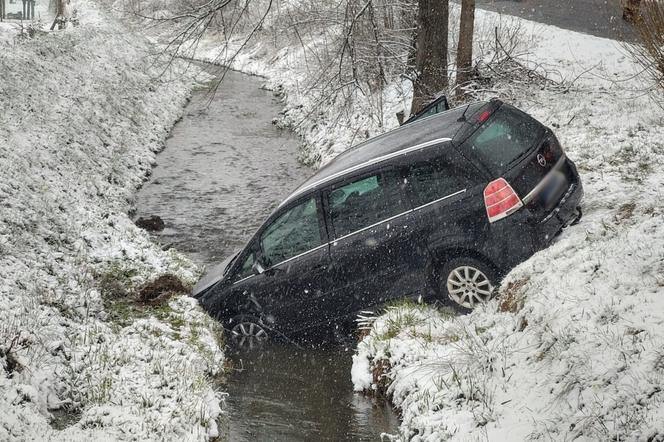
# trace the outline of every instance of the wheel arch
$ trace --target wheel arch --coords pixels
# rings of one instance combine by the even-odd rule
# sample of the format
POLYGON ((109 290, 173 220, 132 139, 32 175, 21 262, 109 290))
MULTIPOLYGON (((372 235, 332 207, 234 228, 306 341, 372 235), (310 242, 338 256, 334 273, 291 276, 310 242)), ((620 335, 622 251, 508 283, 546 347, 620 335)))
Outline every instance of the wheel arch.
POLYGON ((447 247, 442 247, 432 252, 429 264, 428 274, 431 279, 430 282, 437 286, 436 281, 439 276, 438 272, 446 262, 456 258, 472 258, 482 262, 492 268, 501 279, 505 272, 484 254, 475 249, 461 246, 449 246, 447 247))
MULTIPOLYGON (((452 247, 448 248, 441 248, 438 254, 433 254, 429 263, 429 268, 427 272, 430 286, 432 287, 438 299, 458 310, 465 313, 471 310, 465 306, 461 306, 451 298, 447 292, 446 288, 442 286, 441 281, 446 268, 456 260, 473 260, 489 268, 486 270, 479 269, 487 275, 488 279, 494 287, 500 284, 500 280, 504 277, 504 272, 499 269, 492 261, 483 254, 475 249, 463 247, 452 247)), ((443 278, 447 279, 447 275, 443 278)))

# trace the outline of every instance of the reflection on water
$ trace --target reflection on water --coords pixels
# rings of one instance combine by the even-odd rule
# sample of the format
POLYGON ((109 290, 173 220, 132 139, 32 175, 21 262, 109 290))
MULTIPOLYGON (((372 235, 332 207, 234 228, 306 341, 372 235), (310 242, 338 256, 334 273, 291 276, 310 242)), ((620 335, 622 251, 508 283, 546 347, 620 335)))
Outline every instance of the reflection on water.
MULTIPOLYGON (((313 171, 297 163, 298 141, 291 133, 277 130, 270 122, 280 109, 278 101, 268 92, 260 89, 260 79, 230 71, 211 103, 205 91, 195 93, 184 117, 175 127, 151 177, 137 196, 137 216, 159 215, 167 227, 156 237, 165 244, 172 244, 202 265, 214 264, 242 246, 273 208, 313 171)), ((382 432, 396 432, 398 419, 390 408, 353 392, 350 380, 351 349, 335 347, 302 350, 292 346, 271 344, 258 351, 241 354, 229 354, 234 368, 220 388, 228 392, 226 425, 230 441, 312 441, 379 440, 382 432)))
POLYGON ((263 441, 310 441, 314 440, 345 441, 380 440, 380 432, 394 432, 398 422, 394 412, 384 403, 353 393, 350 380, 351 350, 340 347, 299 350, 274 344, 260 351, 238 354, 232 357, 239 371, 230 372, 225 390, 230 394, 227 400, 230 440, 263 441))

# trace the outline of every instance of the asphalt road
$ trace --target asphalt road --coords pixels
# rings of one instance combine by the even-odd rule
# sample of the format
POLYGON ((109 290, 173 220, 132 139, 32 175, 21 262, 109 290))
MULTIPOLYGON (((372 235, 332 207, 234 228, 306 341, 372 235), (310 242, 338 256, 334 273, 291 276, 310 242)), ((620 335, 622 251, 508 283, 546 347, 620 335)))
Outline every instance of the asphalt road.
POLYGON ((523 18, 542 23, 556 26, 566 29, 585 33, 601 37, 622 40, 634 40, 634 34, 630 25, 622 19, 622 9, 620 5, 620 0, 476 0, 477 7, 523 18))

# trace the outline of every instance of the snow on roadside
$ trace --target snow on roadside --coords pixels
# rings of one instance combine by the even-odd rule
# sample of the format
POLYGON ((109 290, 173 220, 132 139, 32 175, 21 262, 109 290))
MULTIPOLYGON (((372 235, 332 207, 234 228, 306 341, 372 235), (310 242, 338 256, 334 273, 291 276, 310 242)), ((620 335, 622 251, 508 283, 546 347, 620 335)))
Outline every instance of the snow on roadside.
MULTIPOLYGON (((377 319, 368 336, 359 344, 351 375, 357 390, 385 389, 404 416, 398 439, 417 441, 460 440, 661 440, 664 436, 662 409, 664 314, 664 216, 662 202, 664 147, 661 110, 650 101, 633 75, 637 70, 617 42, 478 10, 477 42, 485 44, 495 25, 515 26, 527 47, 518 59, 564 85, 558 88, 529 83, 510 90, 512 101, 555 130, 569 155, 577 164, 586 190, 581 223, 564 231, 554 244, 512 271, 502 285, 503 310, 497 300, 468 316, 454 317, 430 307, 406 305, 392 309, 377 319)), ((344 125, 337 122, 338 102, 315 103, 303 87, 309 75, 303 51, 316 41, 305 40, 276 48, 269 38, 257 38, 238 56, 233 67, 267 77, 267 86, 285 94, 284 120, 304 138, 306 159, 322 163, 361 139, 397 126, 393 114, 410 101, 408 85, 392 83, 382 94, 384 125, 379 127, 371 116, 371 102, 358 100, 344 125)), ((219 43, 213 36, 200 45, 196 57, 213 61, 219 57, 219 43)))
POLYGON ((212 378, 221 372, 224 359, 215 323, 189 297, 177 295, 161 302, 135 302, 139 289, 160 275, 175 275, 186 287, 194 284, 200 270, 176 251, 162 251, 127 216, 134 192, 155 163, 155 156, 187 101, 191 80, 178 76, 156 79, 149 43, 92 3, 80 1, 76 3, 81 25, 66 31, 42 34, 33 39, 7 39, 2 43, 0 101, 0 440, 198 440, 216 437, 222 395, 213 388, 212 378))

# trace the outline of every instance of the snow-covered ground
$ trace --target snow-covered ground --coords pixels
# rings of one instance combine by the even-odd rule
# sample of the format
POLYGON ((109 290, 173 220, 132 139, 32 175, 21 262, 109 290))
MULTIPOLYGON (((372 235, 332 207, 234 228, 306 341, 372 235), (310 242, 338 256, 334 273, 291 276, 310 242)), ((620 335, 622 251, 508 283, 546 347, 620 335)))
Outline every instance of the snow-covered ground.
POLYGON ((93 3, 79 1, 72 4, 79 12, 80 25, 61 32, 40 34, 33 38, 14 38, 11 27, 3 28, 0 93, 0 440, 205 440, 216 435, 222 395, 212 387, 224 361, 216 325, 190 298, 178 295, 152 302, 136 301, 141 287, 162 275, 175 275, 186 288, 194 283, 200 270, 176 251, 163 251, 127 217, 133 194, 150 170, 167 134, 186 103, 192 79, 176 75, 156 78, 160 70, 150 55, 152 45, 93 3))
POLYGON ((430 307, 406 305, 394 308, 376 320, 368 336, 359 345, 354 359, 353 380, 357 391, 383 388, 403 414, 398 439, 416 441, 462 440, 662 440, 664 436, 664 208, 664 130, 661 110, 643 92, 633 76, 636 69, 616 42, 539 25, 529 61, 558 70, 570 80, 582 75, 569 90, 529 90, 518 103, 556 131, 570 157, 577 163, 586 190, 581 223, 566 230, 550 248, 539 253, 512 271, 503 282, 498 299, 467 316, 455 317, 430 307))
MULTIPOLYGON (((403 440, 660 440, 664 438, 664 347, 664 168, 664 131, 661 109, 652 102, 636 74, 638 69, 616 42, 478 10, 477 45, 491 46, 494 25, 517 26, 522 44, 518 60, 559 82, 555 85, 518 77, 519 84, 506 84, 485 95, 509 96, 510 100, 554 129, 569 155, 578 166, 586 190, 581 223, 564 231, 551 247, 539 253, 510 273, 502 285, 499 299, 465 317, 454 317, 428 306, 403 305, 378 318, 368 336, 358 345, 352 375, 357 391, 384 389, 404 417, 399 434, 394 437, 403 440)), ((396 126, 394 114, 410 101, 408 83, 391 83, 382 94, 383 126, 377 126, 372 100, 357 99, 344 124, 338 124, 338 102, 316 103, 305 86, 309 75, 305 54, 316 39, 276 47, 269 38, 256 38, 235 58, 234 68, 266 76, 268 86, 283 93, 286 106, 282 120, 302 135, 309 160, 322 163, 361 139, 396 126)), ((219 60, 219 42, 213 36, 202 43, 196 56, 208 60, 219 60)))

